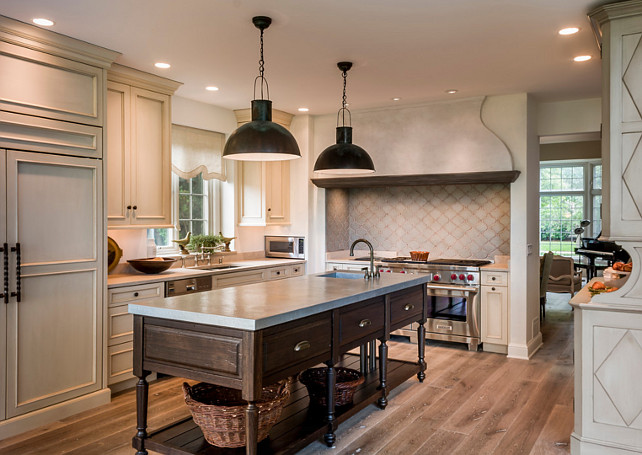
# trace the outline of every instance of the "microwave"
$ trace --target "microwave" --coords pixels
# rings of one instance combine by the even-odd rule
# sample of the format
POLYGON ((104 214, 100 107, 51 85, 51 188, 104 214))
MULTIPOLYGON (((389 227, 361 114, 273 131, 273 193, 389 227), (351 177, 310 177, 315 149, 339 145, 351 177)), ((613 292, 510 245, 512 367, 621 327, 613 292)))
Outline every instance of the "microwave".
POLYGON ((288 258, 305 259, 304 249, 305 245, 304 237, 290 236, 265 236, 265 257, 288 258))

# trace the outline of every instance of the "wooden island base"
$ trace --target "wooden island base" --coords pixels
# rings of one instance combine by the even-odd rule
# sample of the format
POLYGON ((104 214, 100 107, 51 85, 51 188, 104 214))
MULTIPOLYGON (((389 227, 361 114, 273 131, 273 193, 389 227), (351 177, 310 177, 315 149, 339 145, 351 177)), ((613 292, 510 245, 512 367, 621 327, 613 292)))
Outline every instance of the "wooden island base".
MULTIPOLYGON (((258 444, 258 454, 290 454, 295 453, 315 440, 320 440, 327 430, 326 413, 325 408, 310 407, 306 386, 295 380, 292 387, 292 392, 279 421, 272 429, 267 439, 258 444)), ((200 429, 190 417, 170 426, 151 432, 145 443, 147 448, 158 453, 171 455, 196 454, 204 455, 231 454, 246 454, 245 446, 237 449, 218 448, 207 443, 204 438, 200 429)), ((379 369, 366 373, 365 382, 356 390, 353 404, 336 408, 336 423, 341 423, 381 397, 379 386, 379 369)), ((389 390, 398 386, 419 372, 421 367, 416 363, 388 359, 387 384, 389 390)), ((359 355, 347 354, 338 365, 359 370, 359 355)))

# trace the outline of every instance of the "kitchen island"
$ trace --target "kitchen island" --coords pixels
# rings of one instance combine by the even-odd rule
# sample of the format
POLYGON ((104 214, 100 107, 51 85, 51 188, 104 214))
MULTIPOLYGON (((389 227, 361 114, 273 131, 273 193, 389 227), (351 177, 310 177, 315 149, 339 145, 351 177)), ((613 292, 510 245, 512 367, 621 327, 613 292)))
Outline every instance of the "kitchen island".
POLYGON ((147 449, 169 454, 216 453, 216 449, 204 442, 199 428, 189 419, 147 435, 147 377, 152 371, 239 389, 246 402, 246 453, 293 453, 322 435, 328 445, 334 444, 336 425, 375 400, 382 409, 386 407, 388 391, 416 374, 420 382, 425 378, 424 343, 418 344, 418 363, 391 361, 387 359, 387 342, 392 331, 412 322, 418 322, 418 337, 423 340, 427 309, 426 276, 396 274, 366 281, 360 273, 333 272, 216 290, 208 292, 130 304, 129 311, 134 314, 134 373, 137 377, 137 433, 132 442, 139 455, 147 454, 147 449), (285 409, 281 418, 287 420, 280 430, 278 422, 269 438, 257 446, 258 414, 255 402, 260 397, 262 386, 288 377, 322 363, 327 366, 327 410, 308 408, 304 389, 299 387, 290 399, 300 408, 302 402, 306 409, 285 409), (341 364, 359 364, 343 354, 376 339, 380 341, 378 370, 366 374, 366 381, 357 392, 353 404, 334 409, 335 368, 341 364))

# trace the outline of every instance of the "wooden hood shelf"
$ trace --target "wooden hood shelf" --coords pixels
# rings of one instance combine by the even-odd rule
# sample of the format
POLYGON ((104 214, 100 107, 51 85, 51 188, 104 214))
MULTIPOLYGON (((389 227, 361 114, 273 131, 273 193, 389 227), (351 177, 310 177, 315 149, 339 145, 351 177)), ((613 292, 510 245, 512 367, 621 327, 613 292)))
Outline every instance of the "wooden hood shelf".
POLYGON ((521 172, 515 170, 511 171, 472 172, 464 173, 434 174, 392 175, 374 175, 359 177, 355 177, 311 178, 313 184, 320 188, 365 188, 399 186, 414 186, 437 185, 460 184, 491 183, 511 183, 515 181, 521 172))

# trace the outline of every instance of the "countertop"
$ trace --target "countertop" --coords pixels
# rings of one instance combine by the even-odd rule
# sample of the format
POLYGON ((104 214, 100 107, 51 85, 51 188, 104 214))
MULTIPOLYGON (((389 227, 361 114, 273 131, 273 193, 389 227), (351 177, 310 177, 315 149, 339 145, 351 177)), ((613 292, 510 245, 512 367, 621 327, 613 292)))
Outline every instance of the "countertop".
POLYGON ((425 283, 430 279, 430 275, 416 275, 396 274, 384 275, 377 279, 365 280, 360 272, 353 273, 359 278, 353 279, 323 277, 332 271, 318 274, 301 276, 282 280, 270 281, 167 298, 159 298, 129 305, 129 312, 134 314, 195 323, 221 326, 249 330, 257 330, 326 311, 370 298, 377 297, 409 287, 425 283))
POLYGON ((219 265, 232 265, 239 266, 230 269, 212 270, 202 270, 191 268, 172 268, 158 274, 145 274, 141 272, 134 271, 126 274, 112 274, 108 275, 108 288, 115 288, 127 286, 152 283, 201 276, 216 275, 283 265, 305 264, 306 260, 295 259, 262 258, 264 259, 244 260, 226 262, 219 265))

